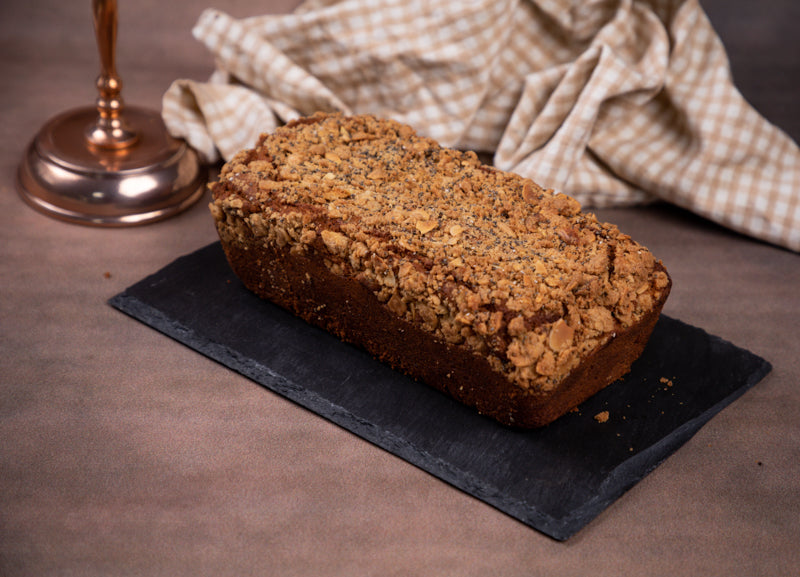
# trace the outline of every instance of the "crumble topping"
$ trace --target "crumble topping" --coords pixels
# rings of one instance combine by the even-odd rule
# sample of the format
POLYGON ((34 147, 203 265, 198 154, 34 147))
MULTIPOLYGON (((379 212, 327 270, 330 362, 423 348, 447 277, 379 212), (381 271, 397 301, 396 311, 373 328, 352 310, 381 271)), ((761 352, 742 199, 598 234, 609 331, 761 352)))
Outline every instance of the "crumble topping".
POLYGON ((368 116, 347 117, 336 114, 319 114, 290 123, 263 137, 254 149, 243 151, 223 167, 210 209, 221 233, 243 242, 250 235, 299 255, 319 255, 331 272, 358 280, 395 314, 419 325, 442 340, 485 356, 492 366, 528 392, 547 391, 558 385, 585 356, 643 317, 670 283, 650 252, 612 225, 600 223, 592 213, 582 213, 576 200, 539 186, 530 180, 483 165, 474 153, 443 148, 431 139, 418 136, 410 126, 368 116))

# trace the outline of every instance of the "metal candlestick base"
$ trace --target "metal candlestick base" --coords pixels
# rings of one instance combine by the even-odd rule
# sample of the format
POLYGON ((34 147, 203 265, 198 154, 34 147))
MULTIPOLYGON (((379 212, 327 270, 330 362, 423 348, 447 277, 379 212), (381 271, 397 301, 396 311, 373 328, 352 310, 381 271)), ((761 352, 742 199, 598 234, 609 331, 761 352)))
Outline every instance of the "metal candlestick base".
POLYGON ((124 109, 121 97, 121 81, 115 70, 114 51, 116 32, 116 1, 93 0, 94 19, 102 70, 97 82, 99 94, 95 108, 82 108, 64 113, 47 122, 28 147, 18 172, 18 189, 23 199, 34 208, 56 218, 81 224, 103 226, 130 226, 164 219, 187 208, 203 195, 207 172, 196 153, 182 141, 170 137, 158 112, 133 107, 124 109))
POLYGON ((18 173, 19 191, 24 200, 34 208, 56 218, 82 224, 104 226, 127 226, 147 223, 169 217, 187 208, 200 198, 204 191, 206 172, 195 152, 184 143, 169 136, 158 113, 138 108, 126 108, 126 118, 137 135, 136 144, 116 150, 97 148, 86 142, 85 131, 95 120, 97 113, 92 107, 66 112, 54 118, 44 126, 28 148, 18 173))

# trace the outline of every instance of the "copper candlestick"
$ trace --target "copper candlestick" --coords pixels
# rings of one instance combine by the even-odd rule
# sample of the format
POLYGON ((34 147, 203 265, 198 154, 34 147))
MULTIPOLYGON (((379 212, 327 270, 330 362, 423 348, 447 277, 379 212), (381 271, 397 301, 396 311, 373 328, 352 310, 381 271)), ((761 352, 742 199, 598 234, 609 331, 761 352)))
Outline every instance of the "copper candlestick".
POLYGON ((18 172, 18 189, 23 199, 34 208, 53 217, 80 224, 102 226, 127 226, 156 221, 178 213, 193 204, 203 194, 207 173, 195 152, 184 141, 170 137, 158 112, 135 107, 125 108, 121 96, 121 80, 116 71, 115 58, 117 15, 117 0, 93 0, 94 25, 102 70, 96 84, 99 94, 95 107, 80 108, 60 114, 45 124, 28 147, 18 172))

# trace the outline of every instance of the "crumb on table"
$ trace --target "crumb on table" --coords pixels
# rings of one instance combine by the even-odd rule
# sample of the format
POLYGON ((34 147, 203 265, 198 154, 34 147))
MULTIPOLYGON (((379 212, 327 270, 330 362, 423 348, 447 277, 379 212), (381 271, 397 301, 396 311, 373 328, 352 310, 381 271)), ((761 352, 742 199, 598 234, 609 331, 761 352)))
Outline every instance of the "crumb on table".
POLYGON ((605 410, 607 411, 602 411, 596 414, 594 417, 595 420, 600 423, 604 423, 608 421, 609 419, 609 411, 605 410))

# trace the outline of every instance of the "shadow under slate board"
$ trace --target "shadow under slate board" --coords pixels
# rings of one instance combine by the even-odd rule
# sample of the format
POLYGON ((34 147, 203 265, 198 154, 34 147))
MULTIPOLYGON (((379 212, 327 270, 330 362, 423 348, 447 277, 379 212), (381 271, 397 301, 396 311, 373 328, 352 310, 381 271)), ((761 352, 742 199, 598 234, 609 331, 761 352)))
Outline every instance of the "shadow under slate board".
POLYGON ((504 427, 455 402, 435 390, 394 371, 364 353, 248 292, 231 272, 219 243, 212 244, 173 262, 109 300, 115 308, 240 373, 554 539, 564 540, 576 533, 695 434, 713 416, 762 379, 772 368, 761 358, 694 327, 662 315, 644 353, 626 377, 608 387, 572 412, 541 430, 521 431, 504 427), (610 418, 601 424, 593 416, 607 410, 610 418))

